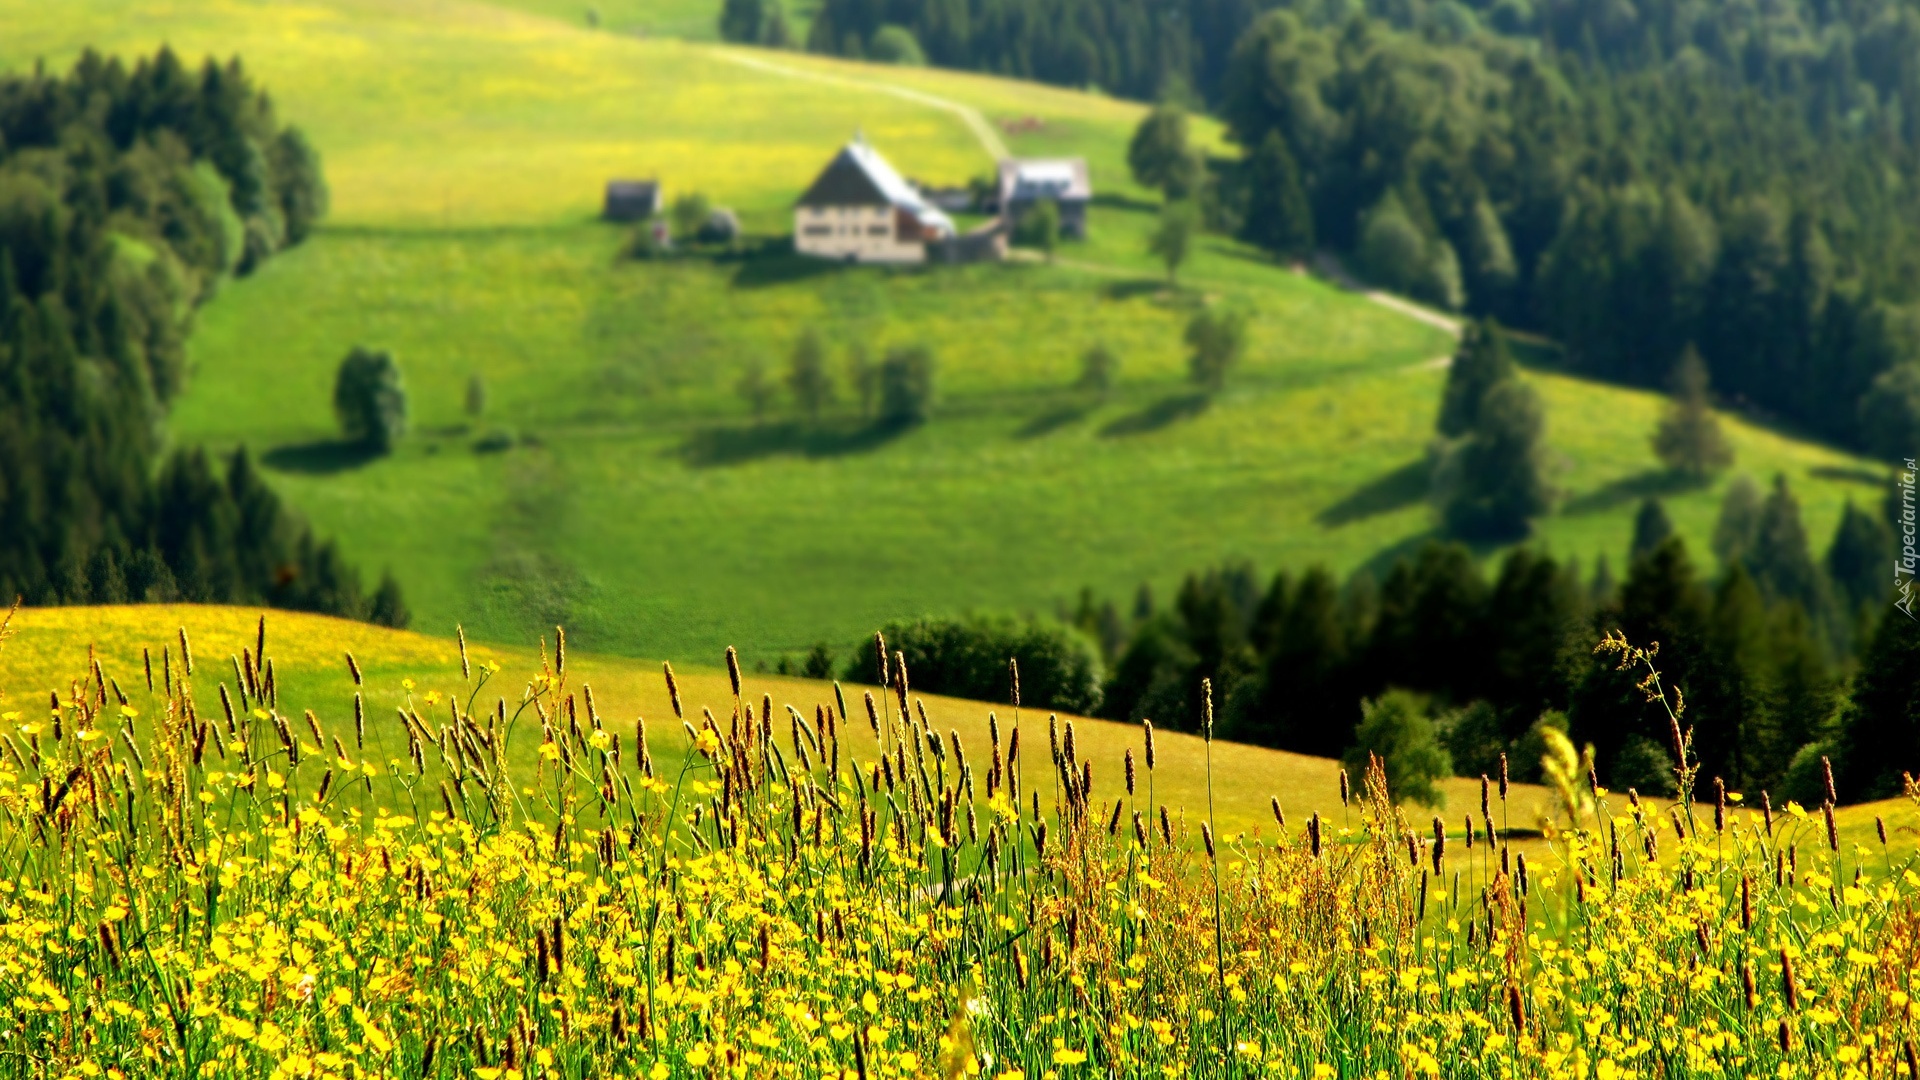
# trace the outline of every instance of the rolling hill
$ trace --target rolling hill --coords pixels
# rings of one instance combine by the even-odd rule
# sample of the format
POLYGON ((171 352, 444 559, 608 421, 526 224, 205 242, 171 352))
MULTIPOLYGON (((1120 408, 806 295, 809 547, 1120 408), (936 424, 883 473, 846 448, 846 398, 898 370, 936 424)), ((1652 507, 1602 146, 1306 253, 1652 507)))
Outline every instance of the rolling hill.
MULTIPOLYGON (((1119 597, 1148 580, 1165 594, 1183 572, 1237 556, 1261 565, 1375 566, 1431 533, 1420 477, 1450 338, 1445 331, 1211 237, 1170 290, 1142 248, 1154 207, 1124 173, 1124 147, 1141 105, 981 76, 723 48, 622 32, 609 4, 604 28, 459 0, 306 0, 267 7, 238 0, 91 0, 59 7, 1 0, 0 64, 66 63, 87 45, 129 56, 167 42, 187 56, 238 54, 325 155, 334 212, 317 237, 225 291, 202 312, 192 343, 193 379, 171 422, 174 439, 263 454, 280 489, 369 573, 390 566, 405 584, 418 624, 440 632, 463 620, 476 639, 518 643, 559 621, 595 653, 709 659, 736 642, 751 666, 822 640, 843 648, 888 617, 971 608, 1048 610, 1086 586, 1119 597), (1085 153, 1101 193, 1088 243, 1067 246, 1054 266, 1027 262, 920 274, 821 267, 778 255, 622 261, 623 232, 592 220, 605 178, 649 174, 738 210, 750 234, 781 234, 795 193, 856 129, 912 176, 950 184, 990 172, 995 143, 1021 154, 1085 153), (939 356, 942 404, 932 424, 884 441, 862 432, 848 394, 820 427, 798 424, 788 406, 756 422, 733 388, 753 363, 777 378, 797 337, 811 327, 828 343, 837 373, 848 348, 926 343, 939 356), (335 364, 355 343, 393 349, 410 387, 415 433, 392 458, 364 463, 339 452, 328 403, 335 364), (1200 302, 1236 304, 1252 316, 1252 349, 1224 395, 1204 407, 1186 388, 1180 330, 1200 302), (1102 403, 1071 393, 1079 354, 1099 341, 1121 355, 1120 386, 1102 403), (474 424, 461 412, 466 381, 477 373, 489 386, 488 416, 474 424), (509 428, 522 443, 506 453, 476 453, 478 435, 509 428)), ((1541 531, 1556 553, 1622 560, 1639 496, 1666 490, 1647 443, 1661 399, 1538 370, 1566 505, 1541 531)), ((1736 420, 1739 471, 1790 477, 1818 544, 1830 535, 1844 499, 1879 499, 1879 472, 1860 461, 1736 420)), ((1714 489, 1665 492, 1678 529, 1703 551, 1718 503, 1714 489)))

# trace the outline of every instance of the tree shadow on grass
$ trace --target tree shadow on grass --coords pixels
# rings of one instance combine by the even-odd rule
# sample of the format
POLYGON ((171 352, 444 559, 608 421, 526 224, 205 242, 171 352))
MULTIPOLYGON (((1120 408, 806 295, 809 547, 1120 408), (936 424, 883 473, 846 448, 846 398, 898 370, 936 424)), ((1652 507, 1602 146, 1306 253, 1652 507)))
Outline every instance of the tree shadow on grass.
POLYGON ((1034 417, 1016 431, 1015 437, 1024 440, 1040 438, 1077 422, 1086 417, 1094 409, 1091 403, 1070 403, 1053 409, 1034 417))
POLYGON ((1601 512, 1643 499, 1675 495, 1704 486, 1701 482, 1675 472, 1663 469, 1649 469, 1614 481, 1599 488, 1570 498, 1561 507, 1563 514, 1574 515, 1601 512))
POLYGON ((324 439, 306 443, 285 445, 271 449, 262 455, 262 462, 268 467, 284 472, 322 475, 343 472, 362 467, 381 456, 378 451, 364 444, 336 439, 324 439))
POLYGON ((1101 428, 1100 434, 1105 437, 1123 437, 1150 433, 1164 429, 1182 421, 1197 417, 1208 409, 1212 400, 1210 395, 1202 392, 1169 395, 1137 411, 1113 420, 1101 428))
POLYGON ((917 427, 910 423, 875 423, 852 427, 818 427, 795 421, 777 423, 712 426, 693 432, 677 453, 692 467, 718 467, 741 464, 774 456, 830 458, 875 451, 917 427))
POLYGON ((1888 473, 1858 466, 1815 466, 1808 470, 1810 476, 1821 479, 1850 483, 1862 484, 1876 487, 1889 482, 1888 473))
POLYGON ((1317 514, 1316 519, 1323 527, 1334 528, 1398 510, 1421 501, 1428 495, 1430 484, 1430 465, 1423 457, 1408 463, 1367 483, 1317 514))

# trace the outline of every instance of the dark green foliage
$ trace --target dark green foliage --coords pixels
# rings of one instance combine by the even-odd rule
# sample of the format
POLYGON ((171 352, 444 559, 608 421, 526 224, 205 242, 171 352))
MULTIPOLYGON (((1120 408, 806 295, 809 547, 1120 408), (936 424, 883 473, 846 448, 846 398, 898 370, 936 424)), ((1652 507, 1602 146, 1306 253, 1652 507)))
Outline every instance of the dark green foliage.
POLYGON ((1428 235, 1417 225, 1397 193, 1390 191, 1363 217, 1358 254, 1361 268, 1374 283, 1449 310, 1459 309, 1465 300, 1457 254, 1446 238, 1428 235))
POLYGON ((1711 408, 1707 370, 1697 351, 1689 347, 1683 353, 1674 378, 1672 403, 1653 436, 1654 451, 1669 470, 1695 481, 1703 481, 1732 464, 1734 455, 1711 408))
POLYGON ((735 384, 735 391, 747 404, 756 423, 763 419, 773 399, 776 387, 768 378, 763 365, 756 360, 749 360, 735 384))
POLYGON ((1163 208, 1158 221, 1148 240, 1148 251, 1161 261, 1167 272, 1169 283, 1177 283, 1178 271, 1190 255, 1194 239, 1202 224, 1199 208, 1190 201, 1168 201, 1163 208))
POLYGON ((750 44, 756 44, 761 41, 762 29, 767 17, 767 0, 723 0, 718 25, 721 39, 728 42, 750 44))
POLYGON ((1886 521, 1857 507, 1849 499, 1825 558, 1825 568, 1836 598, 1851 617, 1862 610, 1887 602, 1894 574, 1895 539, 1886 521))
POLYGON ((1543 410, 1537 392, 1516 377, 1496 382, 1483 396, 1475 426, 1443 451, 1434 472, 1434 497, 1443 526, 1454 536, 1479 540, 1504 540, 1527 536, 1533 519, 1548 511, 1553 496, 1545 474, 1543 410))
POLYGON ((1343 764, 1350 775, 1363 775, 1371 759, 1378 758, 1385 772, 1389 791, 1396 800, 1411 801, 1437 808, 1445 804, 1436 782, 1452 774, 1453 764, 1439 738, 1436 726, 1420 696, 1396 689, 1362 705, 1363 718, 1355 733, 1355 743, 1343 757, 1343 764))
POLYGON ((1245 239, 1279 256, 1302 259, 1312 253, 1315 237, 1312 210, 1302 181, 1299 167, 1282 137, 1276 132, 1268 135, 1251 155, 1247 172, 1247 207, 1242 233, 1245 239))
POLYGON ((1517 370, 1507 349, 1505 338, 1493 320, 1480 320, 1467 325, 1449 369, 1436 428, 1442 436, 1452 438, 1464 435, 1478 423, 1482 401, 1488 390, 1501 381, 1513 377, 1517 370))
POLYGON ((1060 239, 1060 213, 1057 203, 1050 199, 1043 199, 1037 201, 1021 213, 1014 230, 1013 241, 1017 245, 1041 250, 1051 262, 1060 239))
POLYGON ((833 678, 834 668, 834 658, 832 650, 825 642, 817 642, 809 651, 801 666, 800 673, 805 678, 825 680, 833 678))
POLYGON ((1920 456, 1920 363, 1903 363, 1877 375, 1859 407, 1865 446, 1883 459, 1896 462, 1909 457, 1920 456))
POLYGON ((1201 166, 1189 142, 1189 125, 1187 113, 1176 106, 1162 105, 1150 112, 1137 128, 1128 148, 1128 164, 1134 180, 1143 186, 1161 191, 1170 202, 1191 198, 1196 193, 1201 166))
POLYGON ((826 368, 826 350, 817 332, 809 328, 796 343, 791 360, 787 383, 794 400, 811 421, 817 422, 823 409, 834 401, 835 391, 832 379, 826 368))
POLYGON ((703 193, 689 192, 676 198, 667 210, 675 241, 691 245, 696 242, 701 231, 706 225, 712 213, 712 203, 703 193))
POLYGON ((880 62, 911 66, 925 66, 926 58, 918 41, 910 29, 898 25, 885 25, 876 31, 867 50, 868 58, 880 62))
POLYGON ((485 414, 488 400, 487 386, 483 376, 477 372, 469 376, 464 399, 464 411, 471 418, 477 420, 485 414))
POLYGON ((1758 531, 1761 512, 1761 498, 1758 488, 1749 476, 1742 475, 1734 478, 1728 485, 1712 539, 1712 550, 1724 568, 1744 558, 1753 544, 1758 531))
POLYGON ((1850 705, 1843 716, 1839 755, 1835 760, 1836 783, 1845 802, 1873 799, 1899 794, 1902 789, 1902 774, 1920 770, 1920 623, 1903 611, 1889 606, 1883 613, 1856 675, 1850 705))
POLYGON ((1674 534, 1674 527, 1663 506, 1659 500, 1649 497, 1643 501, 1635 517, 1634 530, 1629 552, 1629 564, 1636 563, 1649 555, 1674 534))
POLYGON ((88 52, 63 77, 36 70, 0 78, 0 595, 40 603, 186 601, 268 604, 360 617, 366 608, 358 577, 286 511, 242 451, 221 470, 197 449, 163 455, 165 410, 183 383, 186 320, 226 273, 253 269, 280 248, 309 234, 327 205, 318 156, 296 129, 283 127, 237 61, 190 70, 165 49, 131 67, 88 52))
POLYGON ((1190 319, 1183 338, 1189 350, 1189 375, 1192 382, 1206 392, 1214 394, 1224 388, 1226 377, 1240 359, 1245 349, 1247 320, 1242 312, 1208 307, 1199 311, 1190 319))
POLYGON ((905 426, 923 423, 931 414, 935 397, 935 362, 931 351, 922 345, 891 349, 877 369, 878 422, 890 426, 905 426))
POLYGON ((1074 388, 1089 394, 1099 400, 1104 400, 1110 392, 1118 374, 1120 363, 1118 356, 1104 344, 1100 343, 1091 347, 1082 356, 1080 373, 1074 388))
POLYGON ((389 571, 384 573, 369 606, 368 621, 401 630, 409 625, 411 617, 402 597, 398 584, 389 571))
POLYGON ((1743 558, 1746 568, 1763 594, 1771 601, 1789 600, 1796 603, 1817 619, 1826 616, 1829 604, 1826 585, 1814 561, 1797 502, 1782 475, 1775 478, 1773 490, 1762 505, 1754 537, 1743 558))
MULTIPOLYGON (((961 618, 927 618, 892 622, 880 629, 890 649, 904 655, 910 686, 916 690, 986 701, 1010 700, 1009 660, 1018 660, 1022 705, 1089 715, 1101 706, 1102 666, 1094 645, 1076 631, 1053 622, 1004 616, 973 615, 961 618)), ((845 671, 846 680, 874 684, 880 682, 872 647, 856 648, 855 658, 845 671)))
POLYGON ((356 345, 343 360, 337 374, 333 400, 334 409, 345 439, 378 454, 390 453, 406 431, 409 411, 407 397, 399 369, 390 353, 356 345))
POLYGON ((1357 697, 1352 686, 1350 627, 1342 614, 1338 584, 1324 568, 1314 567, 1290 589, 1285 574, 1277 576, 1262 606, 1254 632, 1263 662, 1252 702, 1232 724, 1235 738, 1327 756, 1338 754, 1349 744, 1349 734, 1358 718, 1357 697))

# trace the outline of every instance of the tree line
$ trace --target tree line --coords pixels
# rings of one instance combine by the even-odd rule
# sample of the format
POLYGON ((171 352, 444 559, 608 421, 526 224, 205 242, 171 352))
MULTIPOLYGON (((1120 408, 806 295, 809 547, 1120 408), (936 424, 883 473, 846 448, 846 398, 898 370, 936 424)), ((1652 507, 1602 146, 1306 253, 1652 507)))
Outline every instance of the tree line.
POLYGON ((0 77, 0 593, 40 604, 172 600, 259 603, 404 623, 405 606, 391 577, 368 597, 356 572, 281 503, 243 449, 220 461, 198 449, 166 449, 163 420, 185 377, 184 342, 191 313, 229 276, 249 274, 277 251, 304 239, 327 209, 319 156, 297 128, 278 123, 266 94, 253 85, 238 60, 190 68, 165 49, 130 66, 87 52, 65 76, 37 70, 0 77))
POLYGON ((1915 291, 1920 205, 1909 192, 1920 138, 1920 12, 1896 0, 1705 5, 1674 0, 1185 0, 1166 4, 1135 0, 827 0, 812 23, 810 49, 860 56, 904 33, 930 62, 1107 90, 1168 103, 1149 123, 1162 142, 1177 134, 1177 154, 1135 174, 1177 202, 1203 205, 1208 223, 1294 259, 1329 248, 1376 283, 1436 304, 1547 333, 1567 345, 1569 363, 1589 374, 1637 385, 1665 385, 1691 346, 1724 396, 1824 438, 1898 460, 1920 440, 1920 307, 1915 291), (1174 131, 1180 108, 1206 108, 1225 121, 1239 154, 1209 161, 1174 131))

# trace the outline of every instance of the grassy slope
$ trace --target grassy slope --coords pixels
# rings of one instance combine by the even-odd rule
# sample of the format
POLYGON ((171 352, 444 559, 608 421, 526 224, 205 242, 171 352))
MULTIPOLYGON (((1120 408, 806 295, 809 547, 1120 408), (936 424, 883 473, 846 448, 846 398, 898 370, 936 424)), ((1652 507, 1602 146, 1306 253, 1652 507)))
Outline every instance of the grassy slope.
MULTIPOLYGON (((185 627, 195 655, 194 695, 201 714, 219 716, 218 686, 237 684, 230 658, 253 646, 260 610, 183 606, 31 609, 19 613, 0 651, 0 711, 21 711, 18 722, 0 721, 0 732, 38 719, 49 689, 65 695, 72 683, 85 677, 88 646, 142 714, 151 717, 159 699, 145 694, 142 648, 154 656, 156 684, 161 678, 161 649, 178 650, 175 629, 185 627)), ((464 694, 455 641, 310 615, 268 611, 267 655, 274 660, 282 711, 294 716, 311 707, 327 732, 350 735, 353 687, 341 653, 350 649, 364 672, 370 744, 383 739, 397 754, 405 744, 392 710, 403 701, 402 679, 414 679, 416 707, 428 692, 464 694)), ((1215 814, 1222 834, 1274 832, 1268 799, 1279 797, 1295 830, 1315 811, 1337 824, 1343 821, 1333 761, 1260 748, 1220 743, 1215 756, 1215 814)), ((634 715, 646 716, 656 759, 671 763, 686 741, 672 715, 660 670, 655 663, 568 651, 568 686, 589 685, 606 724, 629 734, 634 715)), ((1153 798, 1195 829, 1206 813, 1206 745, 1195 737, 1162 732, 1157 736, 1153 798)), ((1079 754, 1094 765, 1096 794, 1109 802, 1123 792, 1124 754, 1131 747, 1143 763, 1139 730, 1131 726, 1074 717, 1079 754)), ((939 731, 958 730, 978 773, 985 771, 989 704, 929 696, 923 704, 939 731)), ((476 708, 486 708, 497 694, 517 701, 519 688, 540 668, 539 649, 476 644, 470 651, 475 665, 495 659, 503 670, 476 708)), ((688 716, 705 706, 724 718, 732 708, 725 669, 682 667, 676 670, 688 716)), ((813 705, 833 703, 830 684, 750 675, 747 696, 772 695, 776 710, 789 703, 812 715, 813 705)), ((1045 715, 1023 714, 1025 788, 1052 797, 1046 773, 1045 715)), ((1517 784, 1511 808, 1514 827, 1532 826, 1545 801, 1542 789, 1517 784)), ((1450 820, 1478 807, 1477 782, 1448 781, 1450 820)), ((855 724, 857 756, 870 760, 874 747, 864 719, 855 724)), ((1011 710, 999 706, 1003 732, 1011 728, 1011 710)), ((846 687, 856 715, 861 687, 846 687)), ((538 740, 519 740, 523 752, 538 740)), ((1146 806, 1144 767, 1140 803, 1146 806)))
MULTIPOLYGON (((860 127, 907 173, 953 183, 989 169, 990 161, 956 116, 890 95, 744 68, 725 50, 602 32, 452 0, 307 0, 265 8, 238 0, 89 0, 52 19, 27 0, 0 0, 0 62, 64 61, 83 43, 132 52, 166 39, 187 54, 238 52, 326 153, 335 213, 321 236, 225 291, 202 315, 193 343, 196 377, 174 420, 181 440, 279 449, 280 486, 363 566, 398 570, 422 625, 441 631, 460 619, 482 639, 518 642, 561 620, 589 650, 689 658, 738 642, 750 662, 824 638, 845 643, 889 616, 973 606, 1046 609, 1084 584, 1117 595, 1224 557, 1351 568, 1416 540, 1430 527, 1415 478, 1443 374, 1423 363, 1448 350, 1445 335, 1209 239, 1187 273, 1196 293, 1167 297, 1140 247, 1153 218, 1124 176, 1123 145, 1140 107, 1093 96, 951 72, 879 68, 786 54, 776 62, 844 80, 882 81, 972 104, 994 122, 1038 116, 1040 128, 1006 138, 1017 153, 1087 153, 1100 190, 1119 197, 1095 210, 1093 241, 1068 248, 1061 267, 984 267, 934 275, 840 270, 791 262, 617 264, 618 233, 589 221, 606 176, 656 174, 741 209, 751 229, 783 230, 791 196, 848 133, 860 127), (927 341, 940 351, 945 409, 931 426, 881 445, 781 425, 753 428, 730 388, 752 358, 776 370, 800 329, 811 324, 835 346, 927 341), (417 434, 394 459, 344 471, 314 445, 332 432, 326 401, 334 363, 356 341, 393 347, 412 387, 417 434), (1180 418, 1180 327, 1197 293, 1241 304, 1254 314, 1253 349, 1229 392, 1203 415, 1180 418), (462 386, 474 371, 489 379, 493 422, 541 436, 545 447, 477 457, 457 430, 462 386), (1080 415, 1064 391, 1079 352, 1101 339, 1123 354, 1123 385, 1110 403, 1080 415)), ((1570 508, 1542 530, 1550 547, 1585 558, 1625 549, 1635 493, 1651 485, 1654 397, 1541 375, 1570 508)), ((1845 496, 1877 498, 1875 486, 1830 478, 1850 460, 1735 424, 1743 469, 1791 476, 1822 544, 1845 496)), ((1707 536, 1717 500, 1704 491, 1670 499, 1674 520, 1696 542, 1707 536)))

